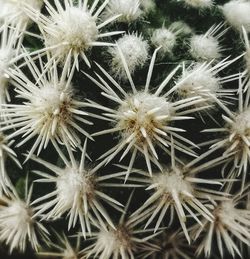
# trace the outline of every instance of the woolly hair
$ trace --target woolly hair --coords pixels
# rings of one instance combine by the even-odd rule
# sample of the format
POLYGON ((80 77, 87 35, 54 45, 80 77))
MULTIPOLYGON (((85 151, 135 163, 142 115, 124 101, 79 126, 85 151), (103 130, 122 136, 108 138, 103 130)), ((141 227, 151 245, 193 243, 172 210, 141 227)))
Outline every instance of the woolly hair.
POLYGON ((120 16, 117 20, 117 21, 126 23, 130 23, 135 21, 139 19, 142 16, 143 12, 140 7, 140 0, 110 0, 103 14, 104 19, 107 19, 115 15, 120 15, 120 16))
POLYGON ((99 230, 92 235, 92 243, 83 250, 83 258, 89 258, 93 256, 95 257, 99 256, 99 258, 104 259, 108 258, 113 259, 121 258, 122 259, 134 259, 137 252, 140 246, 148 244, 146 242, 159 234, 159 232, 151 234, 152 230, 149 231, 144 229, 140 230, 140 226, 144 218, 142 217, 134 217, 128 216, 128 209, 134 192, 132 192, 124 209, 118 223, 114 229, 104 226, 97 226, 98 229, 99 230), (144 238, 140 240, 140 238, 144 233, 144 238))
POLYGON ((169 29, 170 30, 173 32, 178 34, 178 36, 186 36, 193 33, 193 31, 191 27, 186 23, 183 21, 177 21, 170 24, 169 29))
POLYGON ((30 16, 38 25, 43 35, 45 46, 44 48, 33 53, 33 55, 39 53, 47 54, 49 52, 51 55, 51 59, 59 63, 64 64, 67 62, 71 64, 73 60, 73 68, 79 69, 79 60, 82 59, 90 68, 91 64, 88 58, 88 54, 92 47, 96 47, 113 46, 113 43, 103 42, 102 38, 108 37, 122 33, 121 31, 101 32, 106 26, 118 18, 120 14, 110 17, 103 21, 99 19, 100 15, 109 1, 104 1, 101 5, 97 7, 99 0, 94 2, 91 7, 87 5, 88 0, 79 0, 77 5, 74 0, 68 0, 63 3, 56 0, 56 6, 52 6, 47 0, 45 5, 50 15, 48 17, 43 14, 37 15, 31 8, 27 10, 30 16))
POLYGON ((215 1, 211 0, 184 0, 186 5, 190 7, 196 8, 199 9, 211 8, 213 6, 213 2, 215 1))
MULTIPOLYGON (((140 34, 139 36, 135 33, 129 34, 122 37, 116 42, 118 47, 119 47, 123 54, 128 66, 128 68, 132 76, 136 70, 143 67, 148 58, 148 51, 149 47, 147 41, 144 40, 140 34)), ((123 81, 127 80, 126 72, 124 68, 121 56, 117 47, 111 47, 107 50, 111 56, 111 60, 110 69, 112 74, 117 78, 123 81)))
MULTIPOLYGON (((185 98, 198 95, 202 96, 204 99, 204 106, 205 106, 210 102, 208 101, 214 102, 213 99, 209 98, 209 95, 214 95, 216 96, 221 87, 221 85, 218 78, 212 73, 211 68, 208 64, 204 63, 197 63, 192 66, 191 66, 186 69, 184 67, 182 75, 179 80, 183 81, 182 82, 180 86, 177 90, 177 93, 183 98, 185 98)), ((199 103, 198 105, 200 106, 203 104, 199 103)))
MULTIPOLYGON (((142 180, 149 185, 146 189, 152 192, 150 196, 143 205, 134 212, 132 216, 140 215, 148 219, 145 228, 147 228, 157 218, 154 229, 155 233, 157 231, 164 220, 164 218, 168 218, 168 225, 172 225, 174 218, 174 213, 177 215, 180 225, 189 244, 192 243, 188 232, 188 218, 192 217, 198 224, 200 222, 197 215, 201 216, 209 222, 213 222, 213 216, 207 206, 209 199, 220 199, 219 192, 211 190, 208 187, 199 186, 203 184, 220 185, 222 184, 218 181, 198 177, 198 174, 221 163, 223 158, 217 158, 212 161, 204 162, 200 165, 196 165, 203 160, 203 156, 196 158, 188 163, 184 163, 179 159, 175 162, 173 139, 172 141, 171 160, 171 164, 166 166, 162 164, 162 172, 154 173, 152 177, 142 180)), ((140 172, 140 174, 146 176, 146 173, 140 172)))
POLYGON ((209 112, 206 112, 219 107, 213 105, 216 104, 216 100, 223 97, 230 99, 232 94, 236 91, 233 89, 222 89, 223 84, 230 81, 234 81, 239 79, 239 74, 234 74, 229 77, 219 77, 219 71, 224 68, 225 68, 240 58, 238 57, 228 62, 228 58, 225 59, 212 66, 212 61, 208 63, 207 62, 201 63, 194 63, 189 66, 186 69, 183 63, 183 73, 177 81, 179 85, 178 89, 176 89, 176 92, 182 100, 183 99, 198 96, 202 98, 201 102, 197 103, 196 107, 201 109, 197 109, 198 112, 204 111, 207 115, 213 119, 209 112))
POLYGON ((145 13, 149 13, 149 12, 154 10, 156 6, 155 3, 155 1, 153 0, 141 0, 141 7, 145 13))
MULTIPOLYGON (((111 174, 108 176, 103 177, 99 175, 98 171, 103 164, 101 163, 95 167, 91 168, 87 163, 87 141, 86 139, 83 147, 80 161, 76 160, 70 147, 66 148, 69 154, 70 160, 67 159, 61 151, 58 152, 65 165, 64 167, 59 167, 39 158, 33 156, 32 159, 47 168, 54 172, 55 176, 38 171, 34 172, 46 179, 45 182, 48 181, 55 184, 55 191, 54 191, 37 199, 32 203, 42 203, 37 208, 39 214, 44 213, 44 219, 57 219, 67 212, 69 217, 68 222, 68 229, 74 228, 78 220, 79 221, 84 239, 91 231, 91 225, 96 225, 105 226, 107 223, 111 228, 115 228, 106 210, 103 206, 103 201, 118 210, 123 205, 102 191, 100 187, 104 182, 106 180, 111 180, 114 178, 124 175, 126 173, 116 174, 111 174)), ((114 184, 106 182, 106 186, 111 188, 114 184)), ((115 186, 119 187, 124 184, 118 184, 115 186)), ((39 181, 44 182, 44 178, 39 181)))
POLYGON ((243 25, 247 32, 250 32, 250 15, 249 17, 250 9, 250 2, 246 0, 231 0, 231 1, 225 4, 221 7, 223 13, 228 23, 233 27, 239 31, 241 31, 243 25))
POLYGON ((219 202, 212 201, 213 203, 210 208, 215 218, 214 222, 210 222, 203 218, 200 225, 196 225, 192 227, 192 235, 194 240, 201 239, 196 252, 197 256, 200 256, 203 252, 207 258, 211 256, 212 252, 214 249, 214 238, 217 242, 217 246, 222 259, 223 255, 227 249, 233 258, 237 255, 237 256, 242 257, 240 250, 235 241, 233 237, 237 237, 239 243, 245 244, 250 247, 250 211, 243 208, 239 208, 240 204, 249 191, 249 188, 246 188, 243 193, 240 192, 231 196, 230 196, 225 193, 224 200, 218 201, 219 202))
POLYGON ((220 49, 218 41, 215 38, 211 37, 207 37, 203 35, 193 35, 190 41, 190 52, 193 58, 194 58, 197 60, 205 60, 209 61, 211 60, 220 58, 221 55, 219 49, 220 49))
POLYGON ((1 5, 0 12, 0 24, 3 22, 13 23, 24 29, 25 29, 30 22, 30 18, 27 13, 26 10, 27 7, 31 8, 34 12, 39 12, 42 7, 44 1, 42 0, 0 0, 0 7, 1 5))
POLYGON ((160 51, 159 49, 159 54, 162 56, 164 56, 168 54, 171 56, 173 50, 176 44, 177 36, 178 33, 175 33, 169 29, 162 27, 162 28, 154 30, 153 35, 152 33, 151 41, 152 43, 156 48, 161 47, 160 51))
POLYGON ((39 221, 41 215, 34 215, 35 207, 31 205, 31 197, 33 188, 31 187, 28 192, 27 185, 27 177, 26 179, 25 200, 21 200, 12 185, 12 192, 9 193, 8 196, 2 196, 0 199, 1 203, 0 208, 0 239, 1 243, 6 243, 9 247, 10 253, 15 249, 24 252, 29 244, 33 249, 37 251, 40 243, 38 238, 40 237, 43 241, 47 242, 49 233, 48 231, 39 221))
POLYGON ((197 35, 193 35, 190 40, 190 53, 195 60, 200 61, 209 61, 219 59, 221 56, 221 51, 223 50, 221 46, 219 41, 221 37, 225 34, 228 29, 223 30, 219 33, 223 25, 224 24, 219 24, 217 25, 213 25, 205 34, 197 35))

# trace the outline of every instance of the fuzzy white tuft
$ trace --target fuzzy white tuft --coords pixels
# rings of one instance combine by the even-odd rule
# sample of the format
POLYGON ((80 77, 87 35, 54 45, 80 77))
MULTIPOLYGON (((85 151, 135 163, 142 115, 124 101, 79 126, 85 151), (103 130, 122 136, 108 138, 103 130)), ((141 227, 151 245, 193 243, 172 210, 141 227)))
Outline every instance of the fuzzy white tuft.
POLYGON ((176 34, 185 36, 186 35, 192 34, 193 32, 193 30, 188 24, 183 21, 177 21, 170 24, 169 29, 176 34))
POLYGON ((200 103, 198 104, 199 106, 203 105, 206 106, 209 102, 214 103, 214 100, 209 96, 211 95, 216 96, 219 91, 221 87, 220 81, 211 70, 211 67, 209 66, 205 63, 202 64, 198 63, 199 64, 195 64, 192 68, 192 66, 186 69, 184 69, 182 75, 179 80, 180 81, 182 82, 180 86, 177 90, 178 95, 182 98, 184 98, 196 96, 200 96, 204 99, 204 103, 200 103))
POLYGON ((149 235, 148 233, 152 231, 138 229, 139 226, 144 219, 143 217, 128 217, 127 213, 133 193, 132 193, 129 198, 126 206, 115 229, 103 226, 99 228, 98 232, 93 234, 93 238, 94 242, 85 249, 83 251, 83 258, 88 258, 94 256, 105 259, 107 258, 114 259, 120 258, 125 259, 134 259, 140 245, 146 245, 146 241, 151 239, 159 233, 149 235), (142 240, 140 236, 144 234, 144 238, 142 240))
POLYGON ((141 0, 141 8, 147 13, 148 13, 153 10, 155 9, 156 5, 154 0, 141 0))
MULTIPOLYGON (((206 202, 208 198, 214 192, 198 185, 200 184, 221 184, 218 182, 200 178, 196 178, 195 174, 204 170, 207 166, 211 166, 209 163, 205 163, 200 167, 194 167, 194 163, 198 162, 195 160, 188 164, 184 165, 181 164, 177 166, 175 163, 175 158, 172 153, 172 162, 171 166, 165 167, 162 172, 154 174, 153 177, 148 179, 148 188, 145 190, 151 190, 152 192, 149 199, 131 216, 139 215, 148 216, 149 218, 145 226, 145 228, 149 226, 158 215, 154 230, 156 232, 160 226, 168 212, 170 210, 169 226, 172 224, 174 215, 174 210, 177 215, 181 226, 187 240, 190 244, 190 239, 187 228, 187 214, 200 224, 200 221, 197 215, 201 216, 212 222, 213 220, 213 216, 207 208, 206 202), (189 166, 192 165, 192 168, 189 166)), ((215 165, 218 161, 214 161, 215 165)), ((200 161, 200 158, 196 159, 200 161)))
POLYGON ((85 52, 91 48, 90 45, 98 39, 98 30, 96 22, 94 17, 92 17, 90 13, 86 11, 76 7, 72 7, 59 13, 55 16, 51 17, 53 21, 47 31, 45 38, 45 46, 49 48, 55 46, 59 46, 62 40, 66 43, 52 50, 52 55, 58 57, 63 60, 71 51, 76 53, 81 54, 81 51, 85 52), (54 33, 50 33, 53 29, 58 32, 54 33))
POLYGON ((214 2, 213 0, 184 0, 186 5, 194 8, 200 9, 211 8, 213 6, 214 2))
POLYGON ((213 37, 207 37, 203 35, 194 35, 190 40, 190 52, 193 58, 197 60, 207 60, 209 61, 213 59, 217 59, 220 58, 221 55, 219 50, 220 50, 219 42, 213 37))
MULTIPOLYGON (((128 65, 129 70, 132 75, 135 71, 139 68, 143 67, 148 57, 148 51, 149 47, 147 41, 143 40, 142 36, 138 36, 135 34, 131 34, 129 35, 125 35, 117 41, 117 44, 120 49, 121 50, 128 65)), ((114 76, 114 77, 118 78, 122 80, 127 80, 126 72, 124 68, 121 56, 117 47, 110 47, 108 51, 110 54, 112 58, 110 67, 111 71, 111 72, 114 76)))
POLYGON ((93 250, 90 254, 94 254, 98 247, 99 254, 101 255, 100 258, 116 258, 116 255, 121 255, 123 254, 127 256, 123 257, 124 258, 129 258, 129 252, 131 255, 134 249, 136 248, 132 246, 132 238, 126 227, 120 226, 118 226, 115 230, 113 229, 101 229, 97 236, 97 240, 95 246, 93 250))
POLYGON ((46 241, 48 240, 48 232, 44 226, 39 222, 37 221, 37 217, 34 217, 34 209, 30 205, 31 192, 32 187, 29 192, 28 197, 26 197, 26 201, 22 201, 16 194, 11 196, 11 198, 1 197, 1 202, 5 203, 0 206, 0 241, 4 242, 8 245, 11 253, 15 249, 17 249, 24 253, 28 244, 37 251, 39 246, 38 235, 46 241))
POLYGON ((171 55, 174 48, 177 42, 177 34, 179 33, 175 33, 169 29, 163 27, 163 28, 158 29, 154 30, 151 40, 152 44, 157 48, 161 46, 161 48, 159 51, 159 53, 163 56, 169 54, 171 55))
POLYGON ((237 114, 235 118, 235 122, 233 123, 232 124, 232 131, 236 133, 235 134, 240 136, 246 135, 247 138, 249 138, 250 136, 248 135, 250 127, 250 107, 249 107, 241 113, 237 114))
POLYGON ((250 247, 250 211, 246 209, 237 208, 245 195, 238 194, 231 198, 227 198, 223 201, 219 202, 213 202, 211 208, 215 219, 214 222, 210 222, 205 219, 202 220, 202 226, 197 226, 193 227, 192 234, 195 240, 201 236, 201 240, 197 250, 197 254, 199 255, 204 251, 205 256, 209 257, 214 249, 214 245, 213 240, 216 239, 219 252, 222 258, 225 251, 225 247, 234 258, 236 254, 241 258, 241 253, 236 243, 233 238, 233 236, 237 237, 240 243, 243 243, 250 247))
MULTIPOLYGON (((38 214, 45 213, 43 219, 54 219, 60 217, 67 212, 69 216, 68 223, 68 229, 74 227, 79 220, 84 238, 86 238, 87 233, 91 233, 91 224, 105 226, 106 221, 112 228, 115 228, 108 214, 102 204, 103 201, 117 209, 121 204, 117 201, 104 193, 100 188, 103 181, 111 179, 117 176, 116 174, 103 177, 97 175, 97 171, 101 165, 96 166, 95 168, 89 169, 86 165, 87 154, 86 149, 87 142, 85 142, 80 161, 76 161, 71 148, 68 148, 68 152, 70 157, 70 162, 59 150, 59 154, 64 162, 65 167, 61 168, 47 162, 34 156, 32 159, 54 172, 56 176, 52 176, 51 174, 41 173, 36 171, 34 172, 42 176, 46 179, 45 181, 51 182, 55 184, 55 191, 49 193, 34 201, 34 203, 42 203, 41 205, 37 206, 38 214)), ((39 181, 44 182, 44 178, 39 181)), ((110 186, 106 181, 106 186, 110 186)))
MULTIPOLYGON (((176 92, 181 98, 200 97, 204 100, 201 102, 197 103, 196 108, 197 106, 198 111, 214 108, 213 104, 216 104, 216 99, 223 97, 229 98, 235 90, 223 89, 222 86, 225 82, 233 81, 239 78, 239 74, 236 74, 229 77, 219 77, 218 74, 220 70, 228 66, 237 60, 238 58, 229 61, 226 59, 221 61, 214 66, 211 66, 212 61, 209 63, 197 63, 193 64, 187 68, 183 67, 183 72, 181 77, 177 80, 177 84, 180 84, 176 92)), ((210 116, 208 112, 206 114, 210 116)))
POLYGON ((56 1, 56 6, 54 7, 46 1, 46 7, 50 15, 49 17, 42 14, 38 15, 31 9, 29 10, 29 14, 32 19, 36 21, 43 35, 45 42, 45 48, 38 51, 43 53, 48 51, 53 54, 51 58, 62 63, 68 62, 70 63, 74 60, 73 66, 79 69, 79 59, 83 59, 90 68, 91 64, 87 57, 89 50, 93 47, 108 46, 112 46, 115 44, 99 41, 99 39, 122 33, 123 32, 117 31, 104 33, 100 33, 102 29, 120 16, 118 15, 110 17, 106 20, 100 23, 99 22, 99 16, 107 4, 107 0, 97 8, 96 7, 99 1, 95 1, 92 6, 88 6, 87 0, 80 0, 78 4, 75 4, 74 0, 64 1, 64 5, 58 1, 56 1))
POLYGON ((231 1, 223 5, 222 8, 223 13, 227 21, 231 26, 240 31, 241 31, 243 25, 248 33, 249 31, 250 33, 250 15, 249 17, 250 9, 250 2, 246 0, 231 0, 231 1))
POLYGON ((112 17, 112 16, 121 14, 121 15, 118 19, 119 23, 120 22, 130 23, 135 21, 140 18, 143 13, 143 12, 140 7, 140 0, 110 0, 104 12, 103 17, 106 19, 112 17))
POLYGON ((18 68, 11 70, 12 84, 16 87, 16 91, 20 99, 25 101, 21 104, 5 104, 3 110, 4 112, 3 117, 9 120, 0 123, 5 125, 1 130, 8 130, 13 128, 13 126, 19 129, 9 134, 7 139, 11 139, 17 136, 25 134, 17 146, 21 146, 36 136, 34 143, 29 152, 27 159, 37 150, 38 154, 47 147, 50 140, 54 146, 58 143, 63 143, 69 145, 77 146, 80 142, 77 132, 82 134, 91 138, 85 130, 78 125, 82 123, 93 125, 83 117, 89 114, 81 110, 85 103, 74 99, 71 81, 73 69, 67 78, 68 69, 65 65, 61 75, 55 63, 49 65, 45 68, 40 62, 41 67, 37 67, 30 57, 26 57, 26 61, 35 82, 31 82, 29 78, 18 68))
MULTIPOLYGON (((175 113, 173 104, 169 102, 163 97, 155 96, 148 93, 139 92, 135 95, 129 96, 127 100, 123 103, 122 103, 117 112, 117 116, 120 118, 117 123, 115 127, 118 128, 123 129, 121 133, 124 140, 132 139, 131 136, 133 136, 133 141, 136 146, 141 146, 143 142, 151 141, 156 133, 157 129, 162 130, 167 123, 174 114, 175 113)), ((129 140, 128 143, 132 143, 129 140)))
POLYGON ((227 29, 224 30, 219 33, 223 25, 224 24, 220 24, 216 25, 213 25, 205 34, 197 35, 193 35, 190 40, 190 52, 193 58, 199 61, 201 60, 208 61, 209 61, 221 58, 221 53, 222 49, 219 42, 220 38, 224 35, 227 30, 227 29))
POLYGON ((27 7, 32 9, 35 12, 40 12, 41 9, 44 1, 42 0, 0 0, 0 7, 1 5, 0 14, 0 23, 4 22, 13 23, 17 25, 21 28, 26 29, 27 25, 30 23, 30 19, 26 11, 27 7))

